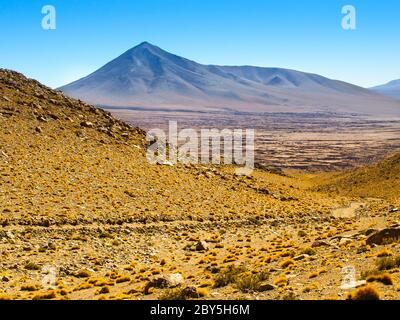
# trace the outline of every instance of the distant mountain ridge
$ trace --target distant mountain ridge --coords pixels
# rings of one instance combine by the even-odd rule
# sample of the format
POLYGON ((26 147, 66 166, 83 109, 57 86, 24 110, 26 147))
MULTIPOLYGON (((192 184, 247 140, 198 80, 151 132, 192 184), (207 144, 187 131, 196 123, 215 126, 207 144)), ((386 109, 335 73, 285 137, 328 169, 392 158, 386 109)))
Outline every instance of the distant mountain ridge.
POLYGON ((394 80, 389 82, 389 83, 371 88, 371 90, 372 90, 381 94, 400 100, 400 79, 398 80, 394 80))
POLYGON ((281 68, 267 68, 248 66, 229 66, 203 65, 168 52, 148 43, 144 42, 126 52, 88 76, 60 88, 66 94, 93 104, 118 107, 134 107, 171 109, 243 111, 272 112, 290 112, 313 111, 363 113, 374 114, 379 105, 379 113, 400 115, 400 102, 382 96, 360 87, 340 81, 329 79, 319 75, 281 68))

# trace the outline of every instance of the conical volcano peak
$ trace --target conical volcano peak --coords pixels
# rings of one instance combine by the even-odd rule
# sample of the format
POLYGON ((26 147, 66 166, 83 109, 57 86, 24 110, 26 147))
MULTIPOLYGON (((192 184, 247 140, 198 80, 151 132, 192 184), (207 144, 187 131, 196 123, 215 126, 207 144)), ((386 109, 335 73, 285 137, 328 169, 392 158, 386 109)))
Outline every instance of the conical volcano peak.
POLYGON ((229 66, 205 65, 174 54, 146 41, 132 48, 90 75, 61 88, 66 94, 93 104, 112 106, 193 110, 203 110, 260 112, 306 110, 310 111, 347 112, 367 114, 379 112, 375 106, 380 105, 379 113, 400 114, 399 102, 374 93, 369 90, 314 74, 287 69, 244 66, 229 66))
POLYGON ((163 50, 159 47, 150 43, 145 41, 127 51, 127 52, 131 53, 146 52, 150 52, 154 54, 167 54, 167 52, 163 50))

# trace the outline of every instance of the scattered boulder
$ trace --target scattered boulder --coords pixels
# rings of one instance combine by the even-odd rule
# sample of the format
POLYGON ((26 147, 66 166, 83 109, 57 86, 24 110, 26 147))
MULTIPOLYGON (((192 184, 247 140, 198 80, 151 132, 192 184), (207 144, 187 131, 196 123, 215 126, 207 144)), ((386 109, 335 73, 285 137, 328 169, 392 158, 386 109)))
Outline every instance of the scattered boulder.
POLYGON ((89 128, 93 128, 96 126, 91 122, 88 121, 84 121, 80 123, 81 127, 89 128))
POLYGON ((345 237, 343 237, 339 242, 339 246, 346 246, 354 242, 353 241, 353 240, 349 238, 345 237))
POLYGON ((275 290, 277 288, 276 286, 266 282, 264 282, 260 284, 257 291, 262 292, 275 290))
POLYGON ((144 289, 144 294, 149 294, 150 287, 151 288, 158 288, 162 289, 167 288, 172 288, 177 287, 183 284, 184 282, 183 276, 179 273, 175 273, 177 274, 161 275, 157 276, 150 280, 147 284, 144 289))
POLYGON ((198 251, 206 251, 210 248, 208 248, 208 244, 204 241, 198 241, 195 246, 195 250, 198 251))
POLYGON ((48 122, 48 119, 46 117, 42 116, 38 116, 37 119, 38 121, 43 122, 48 122))
POLYGON ((327 242, 321 240, 317 240, 315 241, 314 241, 311 247, 315 248, 316 247, 329 246, 331 245, 327 242))
POLYGON ((365 236, 368 236, 372 234, 377 232, 379 230, 371 228, 369 229, 367 229, 364 233, 365 236))
POLYGON ((371 235, 366 241, 367 245, 374 245, 372 244, 379 245, 386 244, 398 241, 400 237, 400 228, 398 227, 396 228, 387 228, 376 232, 371 235))
POLYGON ((265 188, 258 188, 257 191, 258 193, 266 195, 270 195, 270 193, 269 189, 265 188))
POLYGON ((293 258, 294 261, 298 261, 303 260, 311 256, 307 254, 302 254, 300 255, 299 255, 293 258))
POLYGON ((197 293, 197 288, 193 286, 189 286, 185 288, 184 288, 181 293, 183 297, 187 298, 191 299, 189 298, 195 299, 200 297, 198 291, 197 293))
POLYGON ((171 162, 166 160, 161 161, 163 160, 161 160, 157 162, 158 165, 162 165, 173 166, 175 165, 171 162))

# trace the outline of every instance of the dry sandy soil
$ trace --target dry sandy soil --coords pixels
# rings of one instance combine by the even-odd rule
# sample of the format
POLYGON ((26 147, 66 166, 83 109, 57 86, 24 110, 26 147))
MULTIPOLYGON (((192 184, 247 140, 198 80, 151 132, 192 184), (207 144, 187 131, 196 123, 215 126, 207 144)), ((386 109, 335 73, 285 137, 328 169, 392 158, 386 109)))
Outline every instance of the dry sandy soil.
POLYGON ((400 299, 400 266, 398 237, 370 240, 381 230, 390 226, 397 231, 399 198, 398 161, 394 158, 374 167, 338 173, 313 174, 307 173, 275 174, 265 170, 256 170, 252 176, 237 176, 232 166, 150 165, 145 158, 146 145, 143 131, 116 119, 108 113, 64 96, 14 72, 0 70, 0 299, 346 299, 350 293, 355 298, 400 299), (361 283, 353 283, 347 288, 340 288, 345 282, 344 266, 354 268, 354 281, 368 281, 369 285, 356 289, 361 283), (389 170, 394 175, 382 176, 379 170, 389 170), (374 193, 374 183, 380 187, 374 193))
POLYGON ((225 113, 170 112, 121 109, 108 109, 116 116, 131 124, 136 125, 146 130, 157 128, 167 130, 169 121, 178 121, 178 128, 189 128, 200 129, 204 128, 231 129, 254 129, 256 133, 256 161, 265 165, 277 167, 284 169, 314 172, 339 170, 371 163, 383 159, 389 154, 400 150, 400 118, 370 117, 352 114, 302 113, 245 113, 239 114, 225 113))

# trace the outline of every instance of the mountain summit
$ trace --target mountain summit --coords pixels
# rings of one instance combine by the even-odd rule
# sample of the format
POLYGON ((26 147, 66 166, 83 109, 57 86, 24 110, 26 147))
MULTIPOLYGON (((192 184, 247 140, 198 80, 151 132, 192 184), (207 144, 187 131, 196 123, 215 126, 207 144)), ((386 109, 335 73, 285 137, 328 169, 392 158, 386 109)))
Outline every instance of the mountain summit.
POLYGON ((147 42, 143 43, 127 51, 120 56, 86 77, 60 88, 64 92, 69 95, 97 105, 120 107, 135 107, 165 109, 244 111, 271 112, 280 111, 291 112, 312 111, 345 112, 369 114, 378 112, 378 105, 380 114, 393 114, 400 115, 400 103, 360 87, 343 82, 329 79, 318 75, 280 68, 267 68, 248 66, 229 66, 203 65, 168 52, 147 42))

